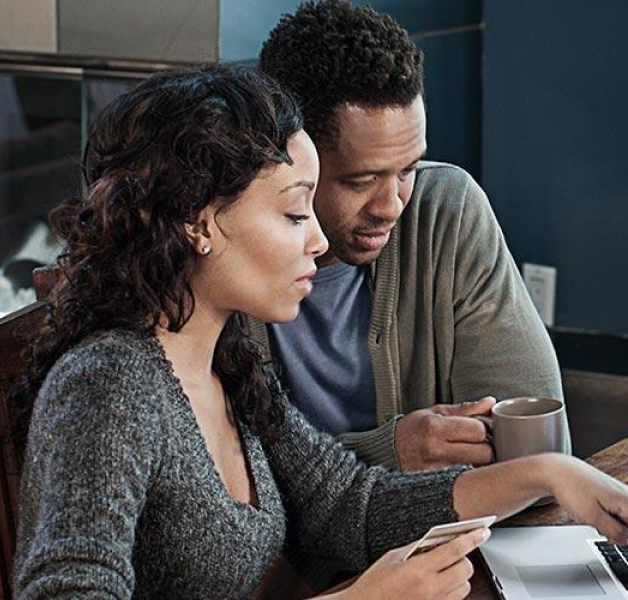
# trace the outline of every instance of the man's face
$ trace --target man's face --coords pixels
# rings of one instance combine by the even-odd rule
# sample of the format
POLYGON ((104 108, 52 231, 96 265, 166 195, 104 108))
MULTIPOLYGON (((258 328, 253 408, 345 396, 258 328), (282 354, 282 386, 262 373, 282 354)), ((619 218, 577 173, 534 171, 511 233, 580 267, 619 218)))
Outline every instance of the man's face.
POLYGON ((321 267, 339 261, 355 265, 368 264, 376 258, 388 241, 392 229, 408 202, 414 185, 416 164, 426 151, 425 112, 422 98, 418 97, 411 105, 404 107, 371 108, 348 104, 337 108, 335 113, 339 129, 338 137, 332 148, 319 147, 321 166, 320 178, 314 201, 315 210, 330 245, 328 252, 316 262, 321 267))

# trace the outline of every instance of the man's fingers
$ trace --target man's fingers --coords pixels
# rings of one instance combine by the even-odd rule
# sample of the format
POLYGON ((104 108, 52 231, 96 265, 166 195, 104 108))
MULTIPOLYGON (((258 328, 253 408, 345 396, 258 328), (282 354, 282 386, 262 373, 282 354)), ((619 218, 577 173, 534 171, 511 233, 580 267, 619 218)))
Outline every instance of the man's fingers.
POLYGON ((484 465, 491 463, 494 459, 492 446, 487 442, 487 431, 485 425, 478 420, 468 417, 455 417, 442 417, 431 424, 431 437, 435 440, 429 455, 432 462, 441 465, 465 464, 484 465))
POLYGON ((488 442, 481 443, 451 443, 444 445, 441 451, 443 464, 451 465, 470 464, 477 466, 490 464, 494 461, 493 448, 488 442))
POLYGON ((492 408, 497 402, 495 397, 490 396, 486 396, 474 402, 467 402, 459 405, 459 415, 463 416, 484 415, 489 414, 492 408))
POLYGON ((437 410, 438 414, 456 416, 464 416, 485 415, 489 414, 492 408, 496 403, 496 399, 491 396, 486 396, 476 401, 464 402, 459 404, 447 405, 438 405, 437 410))
POLYGON ((439 438, 448 442, 457 442, 480 443, 486 440, 487 436, 487 429, 485 425, 482 421, 470 417, 457 416, 443 417, 433 424, 438 430, 439 438))

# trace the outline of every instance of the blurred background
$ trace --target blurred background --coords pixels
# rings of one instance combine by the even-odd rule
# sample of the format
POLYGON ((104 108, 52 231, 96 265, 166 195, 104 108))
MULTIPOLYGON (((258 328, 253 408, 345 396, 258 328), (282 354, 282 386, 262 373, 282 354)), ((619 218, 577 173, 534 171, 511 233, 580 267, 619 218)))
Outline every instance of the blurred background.
MULTIPOLYGON (((627 344, 628 328, 628 74, 625 63, 628 52, 628 2, 621 0, 413 0, 356 1, 395 16, 425 53, 429 159, 459 163, 485 187, 519 267, 526 265, 526 281, 559 348, 568 339, 564 358, 575 343, 627 344)), ((61 248, 46 227, 46 214, 59 200, 80 190, 79 157, 90 121, 103 105, 150 73, 171 66, 196 62, 254 61, 265 38, 282 13, 294 10, 299 2, 271 0, 103 0, 93 4, 80 0, 0 0, 0 315, 33 301, 31 268, 52 261, 61 248)), ((628 364, 611 352, 612 372, 628 373, 628 364)), ((596 361, 599 352, 594 344, 587 360, 596 361)))

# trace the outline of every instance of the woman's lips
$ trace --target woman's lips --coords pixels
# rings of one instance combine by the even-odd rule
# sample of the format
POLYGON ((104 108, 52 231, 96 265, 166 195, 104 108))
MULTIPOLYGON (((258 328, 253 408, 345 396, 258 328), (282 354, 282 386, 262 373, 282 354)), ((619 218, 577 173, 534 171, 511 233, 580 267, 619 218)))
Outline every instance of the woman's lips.
POLYGON ((313 284, 311 279, 300 279, 295 282, 295 284, 302 292, 306 296, 310 295, 313 290, 313 284))
POLYGON ((299 278, 295 282, 296 286, 301 289, 304 294, 307 295, 311 294, 313 287, 313 283, 312 281, 316 273, 316 270, 313 270, 299 278))

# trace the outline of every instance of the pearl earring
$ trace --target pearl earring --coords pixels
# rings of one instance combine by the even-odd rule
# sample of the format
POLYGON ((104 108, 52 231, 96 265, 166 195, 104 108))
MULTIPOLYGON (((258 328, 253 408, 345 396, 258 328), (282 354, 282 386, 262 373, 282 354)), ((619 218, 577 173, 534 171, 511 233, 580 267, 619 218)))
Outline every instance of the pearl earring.
POLYGON ((201 250, 202 254, 207 255, 211 252, 211 250, 210 246, 206 245, 204 246, 202 246, 201 250))

